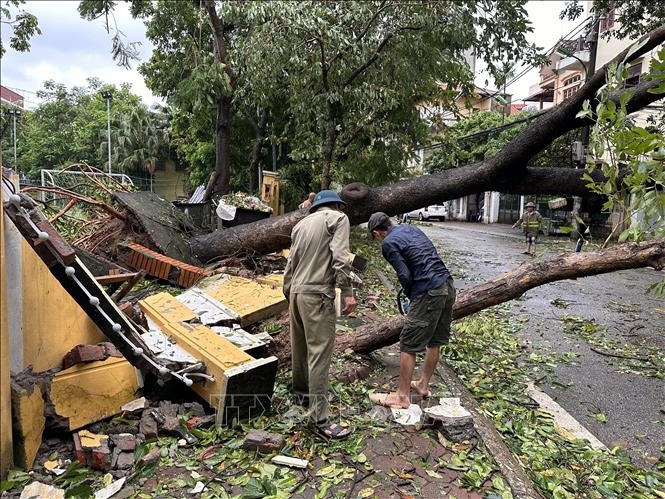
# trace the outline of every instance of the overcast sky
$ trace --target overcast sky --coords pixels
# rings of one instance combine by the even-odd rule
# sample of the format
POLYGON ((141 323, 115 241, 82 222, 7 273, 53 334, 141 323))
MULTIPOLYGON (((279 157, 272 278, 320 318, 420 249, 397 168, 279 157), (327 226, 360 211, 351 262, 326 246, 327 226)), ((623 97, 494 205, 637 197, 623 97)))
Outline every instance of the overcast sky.
MULTIPOLYGON (((17 53, 10 48, 2 59, 0 76, 2 84, 24 95, 27 107, 34 107, 39 101, 34 93, 41 88, 44 81, 51 79, 69 86, 85 86, 87 77, 97 77, 105 82, 119 84, 125 82, 130 83, 134 92, 140 95, 148 105, 158 101, 146 87, 135 65, 129 70, 116 66, 110 55, 111 39, 107 33, 102 19, 92 22, 81 20, 76 9, 79 1, 49 0, 28 0, 24 8, 37 16, 42 35, 33 38, 30 53, 17 53)), ((564 1, 530 1, 527 7, 534 30, 528 40, 547 50, 562 36, 567 33, 580 22, 561 21, 558 16, 563 7, 564 1)), ((140 55, 142 60, 148 60, 152 49, 151 44, 145 39, 143 21, 132 19, 125 5, 119 3, 116 15, 117 26, 124 32, 128 41, 141 41, 140 55)), ((537 82, 537 71, 533 70, 508 88, 508 92, 513 94, 513 101, 527 96, 530 85, 537 82)), ((477 84, 485 86, 486 75, 479 70, 477 84)), ((3 23, 2 28, 3 44, 8 42, 8 28, 3 23)))

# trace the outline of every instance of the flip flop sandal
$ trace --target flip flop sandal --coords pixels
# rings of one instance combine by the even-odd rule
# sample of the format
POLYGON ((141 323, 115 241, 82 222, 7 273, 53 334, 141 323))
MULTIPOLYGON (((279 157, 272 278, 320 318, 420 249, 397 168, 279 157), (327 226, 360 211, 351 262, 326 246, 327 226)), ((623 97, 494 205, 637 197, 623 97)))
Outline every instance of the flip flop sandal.
POLYGON ((390 393, 373 392, 369 393, 369 397, 370 401, 376 405, 380 405, 385 407, 399 409, 406 409, 400 404, 389 404, 386 402, 390 393))
POLYGON ((351 430, 343 427, 336 423, 332 423, 326 426, 319 426, 319 430, 327 437, 333 439, 342 439, 347 437, 351 434, 351 430))
POLYGON ((417 388, 416 382, 412 381, 410 385, 412 390, 413 390, 424 399, 426 399, 432 397, 431 389, 430 391, 429 388, 426 394, 422 394, 417 388))

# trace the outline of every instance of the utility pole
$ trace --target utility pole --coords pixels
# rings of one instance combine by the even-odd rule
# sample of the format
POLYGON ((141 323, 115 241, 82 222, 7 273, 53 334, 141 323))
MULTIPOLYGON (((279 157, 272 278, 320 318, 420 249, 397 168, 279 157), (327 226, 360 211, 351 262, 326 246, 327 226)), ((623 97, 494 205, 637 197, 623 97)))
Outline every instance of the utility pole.
POLYGON ((110 115, 110 103, 112 99, 112 93, 109 91, 102 92, 102 97, 106 100, 107 106, 107 133, 108 155, 108 173, 111 174, 112 172, 111 147, 111 138, 110 115))
POLYGON ((17 115, 20 116, 21 112, 17 109, 12 109, 7 112, 12 115, 13 119, 13 151, 14 161, 13 166, 17 173, 18 172, 17 163, 17 142, 16 121, 17 115))

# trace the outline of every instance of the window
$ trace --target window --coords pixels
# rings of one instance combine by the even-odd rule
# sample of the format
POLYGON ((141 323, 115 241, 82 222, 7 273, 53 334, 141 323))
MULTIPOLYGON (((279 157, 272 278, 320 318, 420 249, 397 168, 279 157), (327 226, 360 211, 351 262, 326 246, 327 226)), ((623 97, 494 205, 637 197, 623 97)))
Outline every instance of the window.
POLYGON ((564 89, 563 94, 563 98, 564 100, 569 98, 570 97, 571 97, 577 93, 579 88, 578 86, 575 86, 570 88, 564 89))
POLYGON ((641 61, 632 65, 628 69, 628 75, 625 81, 625 87, 633 87, 638 85, 640 81, 642 65, 641 61))
POLYGON ((579 74, 572 77, 565 80, 564 79, 563 86, 567 86, 571 85, 571 84, 581 80, 581 76, 579 74))
POLYGON ((613 27, 615 19, 615 9, 611 9, 611 10, 601 17, 599 29, 600 33, 607 31, 613 27))

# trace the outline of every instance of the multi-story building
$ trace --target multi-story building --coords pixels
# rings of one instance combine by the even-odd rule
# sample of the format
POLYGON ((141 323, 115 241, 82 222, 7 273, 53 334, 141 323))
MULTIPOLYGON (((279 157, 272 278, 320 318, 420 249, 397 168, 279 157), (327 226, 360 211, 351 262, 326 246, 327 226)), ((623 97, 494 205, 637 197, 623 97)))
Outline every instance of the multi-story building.
POLYGON ((548 63, 542 66, 539 71, 539 82, 530 87, 529 96, 523 100, 526 102, 538 102, 540 109, 559 104, 576 93, 585 82, 590 58, 590 52, 586 45, 584 38, 574 39, 561 39, 547 55, 548 63))
POLYGON ((17 107, 22 109, 24 106, 24 97, 17 93, 4 86, 0 85, 0 102, 7 104, 13 107, 17 107))

